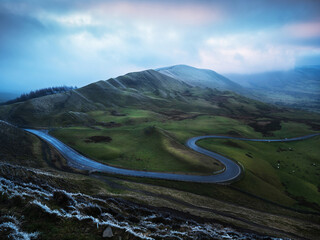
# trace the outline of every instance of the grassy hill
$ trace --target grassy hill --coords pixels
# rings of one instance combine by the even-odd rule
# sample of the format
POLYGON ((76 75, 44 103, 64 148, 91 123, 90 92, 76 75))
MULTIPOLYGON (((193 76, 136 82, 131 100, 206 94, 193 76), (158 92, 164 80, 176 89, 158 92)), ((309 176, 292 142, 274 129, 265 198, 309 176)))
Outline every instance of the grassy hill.
MULTIPOLYGON (((280 121, 280 127, 271 128, 267 133, 263 129, 251 127, 248 123, 254 121, 246 119, 237 119, 206 114, 179 119, 149 111, 129 109, 117 109, 125 116, 112 116, 111 112, 97 111, 87 113, 98 121, 107 120, 121 124, 113 128, 96 125, 89 127, 73 127, 56 129, 50 133, 79 151, 98 161, 112 165, 131 169, 196 174, 209 174, 222 168, 216 162, 204 157, 197 156, 191 151, 185 148, 184 144, 187 139, 194 136, 210 134, 216 134, 260 138, 264 135, 281 138, 298 136, 316 132, 308 122, 303 123, 280 121), (93 136, 109 136, 112 140, 107 143, 86 141, 93 136)), ((200 142, 200 146, 213 150, 241 162, 245 167, 246 171, 245 178, 235 185, 242 190, 273 202, 300 209, 305 207, 320 210, 320 200, 318 190, 319 177, 317 173, 320 163, 316 146, 319 142, 319 137, 312 139, 295 143, 254 143, 220 140, 204 140, 200 142), (280 171, 277 166, 281 166, 280 171)), ((254 120, 258 124, 265 124, 275 120, 271 118, 258 119, 254 120)), ((207 189, 206 195, 214 194, 211 190, 207 189)))
POLYGON ((36 137, 27 133, 23 130, 17 127, 6 122, 0 120, 0 144, 1 148, 0 155, 0 161, 1 163, 5 162, 13 165, 17 165, 27 167, 44 168, 54 167, 58 167, 68 169, 62 157, 51 147, 47 144, 41 141, 36 137))
MULTIPOLYGON (((190 150, 184 144, 188 138, 200 135, 216 134, 257 138, 268 137, 295 137, 320 131, 320 114, 281 108, 244 97, 233 92, 216 90, 193 85, 153 70, 147 70, 93 83, 86 86, 69 92, 56 94, 0 107, 0 118, 22 126, 49 129, 51 134, 83 154, 103 163, 119 167, 142 170, 191 174, 211 174, 224 168, 219 162, 190 150)), ((96 182, 109 183, 113 192, 131 191, 127 198, 158 206, 190 211, 197 215, 204 216, 227 222, 231 221, 235 225, 257 230, 257 224, 280 229, 303 236, 317 236, 316 229, 312 224, 312 233, 307 228, 318 216, 304 212, 320 212, 319 185, 319 170, 320 162, 318 149, 319 137, 294 143, 254 143, 220 140, 203 140, 199 144, 204 147, 218 152, 242 163, 246 170, 243 178, 238 182, 225 186, 213 184, 186 183, 162 180, 144 179, 110 175, 98 175, 96 182), (220 212, 213 216, 211 210, 220 212), (239 218, 247 219, 239 223, 239 218)), ((52 150, 35 138, 19 129, 2 122, 0 144, 5 147, 1 156, 13 162, 33 166, 48 167, 50 163, 56 168, 69 171, 61 158, 52 150)), ((86 185, 81 182, 80 187, 86 185)), ((93 179, 90 175, 87 179, 93 179)))
POLYGON ((91 124, 94 120, 86 113, 91 111, 106 110, 110 108, 125 107, 131 107, 140 109, 151 110, 159 113, 174 109, 178 109, 182 111, 196 111, 221 115, 248 116, 252 116, 258 113, 273 111, 278 111, 280 110, 260 102, 254 101, 231 92, 225 92, 196 86, 192 86, 182 81, 170 77, 153 70, 141 71, 143 72, 130 73, 126 75, 104 81, 100 81, 93 83, 81 88, 62 93, 31 99, 23 102, 8 105, 0 106, 0 117, 4 120, 14 123, 21 126, 63 126, 75 124, 91 124))
POLYGON ((206 69, 200 69, 185 65, 175 65, 173 66, 156 69, 156 71, 171 77, 185 82, 193 86, 198 86, 206 88, 207 87, 223 91, 233 91, 239 93, 246 93, 245 89, 240 85, 221 75, 212 70, 206 69))

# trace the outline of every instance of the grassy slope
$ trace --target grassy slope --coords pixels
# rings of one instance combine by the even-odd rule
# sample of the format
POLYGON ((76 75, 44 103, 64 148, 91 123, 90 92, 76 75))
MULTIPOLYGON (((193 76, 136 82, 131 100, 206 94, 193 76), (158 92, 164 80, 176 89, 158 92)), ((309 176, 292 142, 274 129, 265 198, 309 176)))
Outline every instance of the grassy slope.
MULTIPOLYGON (((212 168, 203 168, 205 161, 198 161, 194 158, 190 161, 189 153, 184 151, 184 156, 174 153, 181 150, 167 139, 174 138, 176 144, 183 144, 188 138, 199 135, 212 134, 230 135, 239 134, 246 137, 262 138, 262 134, 255 131, 242 121, 224 117, 207 115, 199 116, 195 118, 178 121, 166 119, 165 115, 160 115, 151 111, 128 109, 119 109, 126 116, 112 116, 109 112, 99 111, 87 113, 98 121, 113 121, 123 124, 117 128, 104 128, 99 126, 100 130, 84 127, 62 128, 51 133, 57 137, 84 153, 98 160, 117 166, 142 170, 176 172, 183 172, 207 174, 218 167, 212 164, 212 168), (84 143, 85 138, 93 135, 107 135, 114 139, 109 143, 84 143), (151 135, 144 134, 146 127, 155 125, 157 130, 151 135)), ((287 206, 301 208, 298 204, 304 200, 298 197, 303 196, 307 202, 320 203, 316 185, 319 178, 316 172, 319 168, 310 165, 315 162, 319 162, 319 153, 316 147, 319 142, 319 138, 290 143, 254 143, 237 141, 215 140, 204 140, 199 142, 200 145, 240 161, 246 167, 246 173, 244 178, 233 186, 239 189, 248 192, 268 200, 287 206), (303 174, 298 176, 289 172, 295 169, 303 174), (278 159, 281 166, 286 166, 285 170, 277 169, 278 159), (284 149, 283 151, 277 152, 278 149, 284 149), (294 151, 288 151, 290 147, 294 151)), ((314 132, 304 123, 290 122, 282 122, 282 129, 273 132, 275 137, 287 137, 298 136, 314 132)), ((215 196, 211 185, 200 184, 190 185, 186 188, 178 182, 176 188, 185 190, 208 196, 215 196)), ((232 201, 236 199, 237 193, 231 193, 235 196, 232 201)))
POLYGON ((112 121, 123 124, 121 127, 113 128, 104 128, 100 126, 94 129, 87 127, 74 127, 59 129, 52 132, 52 134, 81 152, 94 159, 113 165, 121 167, 142 170, 174 172, 195 173, 210 174, 214 171, 222 169, 222 166, 209 158, 198 155, 182 146, 188 138, 199 135, 214 133, 226 134, 226 129, 252 135, 248 126, 238 121, 226 117, 206 116, 200 116, 196 118, 178 121, 172 120, 166 120, 164 116, 147 110, 122 109, 120 112, 126 116, 112 116, 109 112, 103 111, 98 111, 87 113, 97 121, 102 122, 112 121), (113 140, 109 143, 85 143, 86 137, 98 135, 109 136, 113 140), (146 129, 151 126, 156 126, 157 131, 150 134, 145 133, 146 129))
POLYGON ((45 154, 46 154, 43 150, 41 141, 36 137, 27 133, 20 129, 7 124, 3 122, 0 122, 0 144, 1 148, 0 155, 0 160, 9 163, 27 166, 36 167, 46 167, 47 163, 43 159, 45 154))
MULTIPOLYGON (((318 146, 320 142, 320 136, 315 138, 297 142, 285 143, 261 143, 247 142, 232 140, 201 140, 198 144, 203 147, 230 157, 239 161, 243 164, 246 170, 246 175, 242 180, 233 185, 248 192, 285 205, 294 205, 295 199, 302 203, 304 200, 311 203, 317 203, 320 207, 320 195, 318 190, 320 178, 318 173, 320 169, 320 161, 319 157, 320 153, 318 146)), ((296 132, 299 132, 299 127, 296 132)))
POLYGON ((187 155, 189 151, 183 146, 175 143, 179 147, 172 149, 172 140, 156 129, 150 134, 146 134, 144 127, 129 129, 125 128, 116 128, 112 129, 96 130, 88 128, 72 128, 57 130, 53 134, 79 151, 99 161, 112 165, 132 169, 156 171, 174 172, 195 173, 209 174, 222 168, 221 164, 212 164, 216 161, 209 160, 211 165, 203 164, 196 159, 190 159, 187 155), (95 135, 112 137, 111 143, 86 143, 85 140, 88 136, 97 136, 95 135))
MULTIPOLYGON (((115 189, 100 181, 84 175, 65 172, 57 171, 56 167, 59 160, 59 155, 38 138, 22 130, 0 122, 0 144, 1 148, 0 155, 0 177, 27 184, 33 183, 40 186, 49 186, 75 193, 80 192, 94 195, 98 194, 109 195, 123 193, 124 191, 120 189, 115 189), (45 174, 39 174, 38 169, 45 174)), ((96 225, 89 222, 80 222, 73 219, 61 219, 55 218, 32 206, 29 201, 30 199, 28 195, 23 196, 16 195, 9 199, 5 188, 0 191, 0 220, 3 224, 5 216, 15 216, 22 225, 22 231, 31 232, 40 232, 39 239, 101 239, 102 229, 97 229, 96 225)), ((11 232, 8 228, 2 228, 0 232, 0 239, 17 239, 17 237, 8 237, 11 232)))

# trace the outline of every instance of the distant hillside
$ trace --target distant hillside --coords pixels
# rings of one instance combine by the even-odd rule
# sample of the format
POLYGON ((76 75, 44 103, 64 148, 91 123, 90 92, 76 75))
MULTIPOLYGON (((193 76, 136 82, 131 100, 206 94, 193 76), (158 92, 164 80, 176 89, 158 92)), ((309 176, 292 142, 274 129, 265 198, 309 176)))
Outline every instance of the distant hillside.
POLYGON ((320 66, 308 66, 292 69, 294 70, 285 71, 269 72, 257 74, 249 74, 245 75, 233 74, 228 75, 229 78, 251 91, 255 92, 262 101, 293 107, 294 107, 316 111, 320 111, 320 66))
POLYGON ((9 100, 11 100, 19 96, 20 95, 16 93, 4 92, 0 92, 0 103, 5 102, 9 100))
POLYGON ((223 91, 233 91, 242 94, 247 93, 243 87, 227 78, 219 74, 214 71, 205 69, 200 69, 185 65, 177 65, 173 66, 156 69, 156 71, 171 77, 185 82, 193 86, 207 87, 223 91))
POLYGON ((265 112, 273 111, 275 108, 259 102, 243 97, 231 92, 224 92, 212 89, 195 87, 181 80, 166 75, 154 70, 148 70, 139 72, 129 73, 123 76, 99 81, 78 89, 74 89, 70 91, 31 99, 22 102, 6 105, 0 107, 0 119, 14 123, 20 126, 63 126, 79 124, 82 125, 92 125, 96 121, 86 113, 99 110, 108 111, 123 107, 127 107, 151 110, 160 114, 167 113, 168 110, 177 109, 180 111, 210 113, 219 115, 242 116, 248 116, 265 112))
POLYGON ((111 107, 118 107, 137 106, 145 108, 155 108, 166 105, 171 104, 171 101, 183 101, 182 93, 191 87, 184 83, 152 70, 134 73, 130 73, 120 77, 107 80, 103 80, 93 83, 81 88, 65 92, 53 94, 41 97, 29 99, 25 101, 12 104, 8 104, 0 107, 0 119, 14 123, 20 126, 26 126, 35 125, 38 123, 46 125, 53 125, 60 124, 65 125, 79 123, 91 123, 92 120, 85 113, 89 111, 100 110, 104 110, 111 107))

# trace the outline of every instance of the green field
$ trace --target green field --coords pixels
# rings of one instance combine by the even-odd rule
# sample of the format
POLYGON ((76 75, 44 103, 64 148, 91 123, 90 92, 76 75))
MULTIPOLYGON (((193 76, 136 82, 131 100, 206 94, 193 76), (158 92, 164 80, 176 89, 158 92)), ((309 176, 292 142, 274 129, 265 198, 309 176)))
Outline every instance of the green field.
MULTIPOLYGON (((98 125, 87 127, 75 127, 59 128, 50 133, 82 153, 98 161, 111 165, 131 169, 165 172, 197 174, 211 174, 215 171, 222 170, 223 166, 214 160, 196 153, 186 148, 184 144, 187 139, 194 136, 214 134, 229 135, 248 137, 263 138, 262 133, 256 131, 245 122, 226 117, 200 114, 196 112, 187 113, 183 120, 173 120, 165 114, 161 114, 146 110, 118 109, 119 116, 114 116, 108 111, 95 111, 87 113, 98 122, 112 122, 121 124, 120 126, 109 128, 98 125), (87 138, 93 136, 106 136, 111 137, 111 141, 107 143, 103 142, 99 143, 86 142, 87 138)), ((239 182, 232 184, 235 188, 282 205, 299 208, 306 208, 318 209, 320 202, 319 186, 320 152, 319 148, 320 136, 311 139, 288 143, 268 143, 248 142, 232 140, 215 140, 209 139, 198 141, 199 145, 208 149, 222 154, 238 161, 245 167, 245 175, 239 182)), ((316 132, 306 124, 290 121, 282 121, 280 130, 272 131, 273 138, 300 136, 316 132)), ((195 188, 196 193, 211 196, 211 185, 204 184, 195 188)), ((177 188, 183 189, 182 185, 178 183, 177 188)))
POLYGON ((249 142, 233 140, 212 140, 208 139, 199 141, 198 145, 213 151, 237 160, 245 167, 246 171, 245 177, 240 181, 233 185, 250 193, 258 195, 277 202, 281 202, 285 205, 290 205, 293 201, 287 197, 290 197, 302 203, 311 204, 315 203, 320 205, 319 183, 320 181, 319 173, 320 167, 320 149, 317 147, 320 142, 320 136, 309 139, 295 142, 269 143, 249 142))
MULTIPOLYGON (((133 169, 166 172, 198 174, 211 174, 224 168, 220 163, 208 157, 201 155, 190 150, 183 145, 183 141, 194 134, 190 131, 186 137, 182 137, 180 133, 184 127, 183 125, 175 132, 166 130, 167 123, 155 122, 155 114, 145 111, 140 111, 134 112, 126 111, 127 116, 116 117, 123 126, 114 128, 105 128, 73 127, 60 129, 50 132, 55 136, 82 153, 96 160, 115 166, 133 169), (108 143, 89 143, 85 140, 91 136, 108 136, 112 138, 112 141, 108 143), (180 139, 175 137, 177 135, 180 139)), ((100 121, 104 119, 100 112, 96 112, 91 115, 96 115, 100 121)))

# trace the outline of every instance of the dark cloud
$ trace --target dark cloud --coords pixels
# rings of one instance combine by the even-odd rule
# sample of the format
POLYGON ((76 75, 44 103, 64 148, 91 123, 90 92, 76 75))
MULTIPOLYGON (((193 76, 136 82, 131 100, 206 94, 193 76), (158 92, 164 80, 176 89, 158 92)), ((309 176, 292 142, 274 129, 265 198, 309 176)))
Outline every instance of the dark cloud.
POLYGON ((5 10, 7 9, 0 9, 0 50, 1 54, 0 61, 20 56, 26 52, 29 48, 35 38, 43 36, 44 33, 47 32, 46 28, 37 20, 29 16, 16 14, 5 10))

